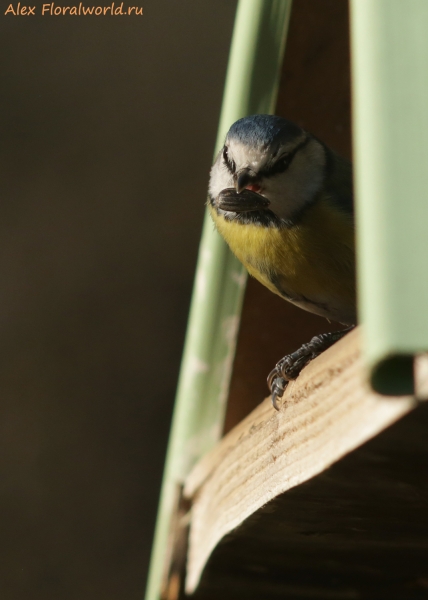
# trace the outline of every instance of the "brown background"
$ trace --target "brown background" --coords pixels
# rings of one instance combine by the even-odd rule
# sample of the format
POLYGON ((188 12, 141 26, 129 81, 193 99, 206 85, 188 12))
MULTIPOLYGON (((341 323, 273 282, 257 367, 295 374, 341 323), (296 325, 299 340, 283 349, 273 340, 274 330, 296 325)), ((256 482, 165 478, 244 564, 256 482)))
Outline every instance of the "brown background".
POLYGON ((164 456, 187 316, 235 8, 231 0, 130 0, 129 5, 144 5, 144 17, 4 17, 8 1, 0 3, 1 85, 0 321, 0 599, 5 600, 134 600, 144 597, 145 580, 164 456))

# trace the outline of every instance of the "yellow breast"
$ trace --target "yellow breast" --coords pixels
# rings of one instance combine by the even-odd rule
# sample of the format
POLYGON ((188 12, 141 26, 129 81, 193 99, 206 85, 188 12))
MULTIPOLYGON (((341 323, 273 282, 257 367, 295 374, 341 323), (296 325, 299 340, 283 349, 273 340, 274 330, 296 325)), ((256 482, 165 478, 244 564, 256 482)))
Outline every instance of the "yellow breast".
POLYGON ((301 298, 331 307, 325 312, 303 307, 340 321, 341 313, 344 322, 350 321, 351 315, 355 315, 355 281, 354 230, 351 216, 341 212, 326 199, 322 198, 307 210, 297 225, 287 228, 266 227, 255 224, 244 224, 234 221, 228 221, 210 206, 211 214, 219 232, 224 238, 234 253, 252 275, 273 292, 292 300, 301 298))

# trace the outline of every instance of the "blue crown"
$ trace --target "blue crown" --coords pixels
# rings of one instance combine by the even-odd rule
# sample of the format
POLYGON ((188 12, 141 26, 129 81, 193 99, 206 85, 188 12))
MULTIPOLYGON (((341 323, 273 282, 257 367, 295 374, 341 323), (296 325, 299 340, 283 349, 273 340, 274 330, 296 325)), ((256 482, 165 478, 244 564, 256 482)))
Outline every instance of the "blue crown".
POLYGON ((237 121, 231 126, 227 135, 228 140, 233 139, 245 144, 268 146, 274 142, 280 140, 292 139, 298 136, 302 132, 301 128, 289 121, 281 117, 270 115, 259 114, 242 118, 237 121))

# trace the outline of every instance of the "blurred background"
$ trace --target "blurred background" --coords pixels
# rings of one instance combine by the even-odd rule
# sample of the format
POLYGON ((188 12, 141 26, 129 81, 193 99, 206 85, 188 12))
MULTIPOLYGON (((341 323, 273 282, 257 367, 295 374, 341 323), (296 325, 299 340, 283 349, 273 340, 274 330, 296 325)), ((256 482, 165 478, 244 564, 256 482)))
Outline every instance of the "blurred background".
MULTIPOLYGON (((3 15, 10 2, 3 2, 0 17, 1 138, 0 269, 0 596, 4 600, 107 600, 143 598, 163 463, 181 354, 236 3, 230 0, 133 0, 124 4, 144 7, 143 17, 41 17, 41 2, 35 1, 37 17, 3 15)), ((70 0, 56 5, 79 4, 70 0)), ((111 2, 94 2, 107 7, 111 2)))

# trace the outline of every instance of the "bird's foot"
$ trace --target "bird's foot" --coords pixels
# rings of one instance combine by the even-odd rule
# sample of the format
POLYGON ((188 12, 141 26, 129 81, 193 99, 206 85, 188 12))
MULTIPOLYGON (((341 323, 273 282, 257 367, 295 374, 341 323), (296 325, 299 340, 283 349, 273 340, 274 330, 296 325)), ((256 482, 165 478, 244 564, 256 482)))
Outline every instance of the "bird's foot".
POLYGON ((301 371, 307 364, 340 339, 355 327, 351 326, 343 330, 321 334, 312 338, 310 342, 302 345, 298 350, 282 358, 276 365, 269 375, 267 381, 271 396, 273 407, 279 411, 278 401, 282 396, 289 382, 296 379, 301 371))

